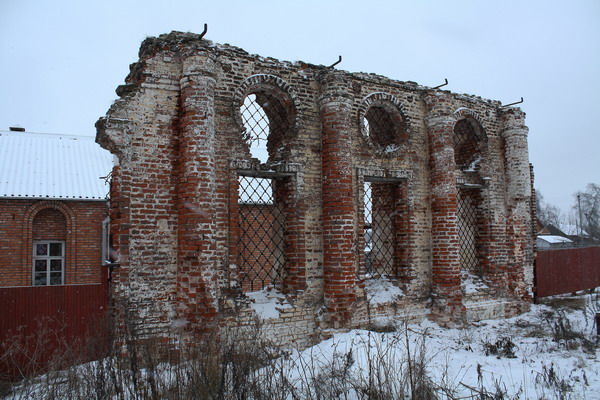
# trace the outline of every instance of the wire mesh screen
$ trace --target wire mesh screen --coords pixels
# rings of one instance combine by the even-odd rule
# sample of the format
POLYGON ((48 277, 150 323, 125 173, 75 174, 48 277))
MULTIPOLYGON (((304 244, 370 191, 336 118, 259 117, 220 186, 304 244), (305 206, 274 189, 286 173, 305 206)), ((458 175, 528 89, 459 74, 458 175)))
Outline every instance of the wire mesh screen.
POLYGON ((269 149, 279 143, 283 135, 287 130, 291 124, 293 119, 289 104, 286 105, 284 101, 275 95, 264 92, 256 92, 258 93, 248 95, 241 106, 240 111, 245 131, 244 138, 249 145, 252 156, 259 159, 261 163, 267 163, 269 156, 269 149))
POLYGON ((396 278, 396 273, 394 251, 394 239, 395 235, 394 222, 394 188, 393 184, 387 183, 364 182, 364 235, 365 247, 364 251, 365 265, 365 272, 373 276, 396 278))
POLYGON ((473 272, 478 272, 479 267, 478 252, 478 248, 479 234, 477 222, 477 204, 474 189, 460 189, 458 199, 458 227, 460 251, 460 255, 461 269, 473 272))
POLYGON ((239 220, 240 236, 239 241, 240 263, 240 278, 242 289, 247 292, 259 290, 280 279, 285 262, 283 247, 283 214, 280 208, 276 203, 273 193, 274 179, 244 176, 239 176, 239 220))
POLYGON ((382 146, 386 146, 395 142, 395 122, 391 114, 387 110, 382 107, 372 106, 367 112, 363 121, 371 139, 376 143, 382 146))
POLYGON ((481 141, 482 139, 478 133, 479 129, 477 122, 469 119, 463 119, 458 121, 454 129, 454 138, 455 160, 457 167, 463 170, 465 169, 476 170, 477 167, 480 161, 481 153, 481 141))

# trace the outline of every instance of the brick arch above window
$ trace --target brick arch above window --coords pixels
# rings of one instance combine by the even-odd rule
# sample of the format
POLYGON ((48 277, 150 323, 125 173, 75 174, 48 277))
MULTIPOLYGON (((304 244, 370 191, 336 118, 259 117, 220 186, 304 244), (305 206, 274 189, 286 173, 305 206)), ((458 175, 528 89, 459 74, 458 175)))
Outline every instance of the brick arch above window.
MULTIPOLYGON (((461 107, 454 111, 454 116, 457 122, 463 119, 468 119, 476 121, 479 126, 481 128, 482 133, 485 137, 485 133, 483 129, 483 124, 481 119, 477 113, 471 109, 466 107, 461 107)), ((485 139, 487 140, 487 136, 485 139)))
POLYGON ((24 218, 26 225, 32 224, 33 220, 37 214, 41 211, 45 209, 54 209, 62 212, 65 216, 67 224, 67 228, 69 231, 73 231, 75 220, 75 214, 71 208, 63 202, 55 201, 41 201, 35 203, 28 208, 24 214, 24 218))
POLYGON ((409 121, 402 110, 401 101, 391 94, 381 92, 377 92, 368 95, 362 102, 358 110, 359 124, 363 138, 370 147, 379 155, 396 156, 401 152, 403 146, 408 142, 409 136, 409 121))
POLYGON ((30 270, 32 263, 32 246, 34 239, 34 220, 42 211, 50 209, 60 212, 65 217, 66 229, 66 236, 64 239, 66 247, 66 257, 67 263, 65 268, 69 268, 76 265, 77 252, 76 249, 77 239, 73 232, 77 231, 75 214, 71 208, 63 202, 57 201, 39 201, 30 206, 24 214, 22 255, 23 265, 23 270, 30 270))
POLYGON ((297 97, 289 84, 277 76, 265 74, 258 74, 246 78, 234 93, 233 102, 233 115, 242 135, 242 139, 250 146, 254 140, 267 140, 267 148, 270 159, 274 158, 279 147, 295 128, 297 121, 297 97), (255 107, 260 108, 259 112, 251 118, 254 123, 263 124, 258 133, 246 123, 247 117, 242 115, 242 111, 246 98, 251 95, 255 95, 255 107))

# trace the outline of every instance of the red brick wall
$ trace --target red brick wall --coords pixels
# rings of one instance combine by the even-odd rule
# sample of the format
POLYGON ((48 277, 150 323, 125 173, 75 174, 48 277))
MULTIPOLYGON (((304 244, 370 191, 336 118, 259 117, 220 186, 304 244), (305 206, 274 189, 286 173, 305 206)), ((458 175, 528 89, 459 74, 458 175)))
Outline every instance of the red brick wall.
MULTIPOLYGON (((272 283, 270 278, 274 276, 272 269, 276 264, 274 253, 276 250, 276 244, 273 239, 278 236, 273 230, 277 228, 273 223, 274 214, 273 205, 246 204, 240 204, 239 208, 240 212, 240 220, 241 236, 240 245, 241 259, 246 261, 241 263, 240 268, 242 289, 245 292, 260 290, 272 283)), ((277 234, 281 235, 282 231, 277 234)))
POLYGON ((36 214, 33 220, 32 240, 56 240, 65 241, 67 237, 67 223, 65 215, 59 210, 51 208, 46 208, 36 214))
MULTIPOLYGON (((318 308, 321 327, 357 326, 365 300, 361 255, 363 251, 360 187, 366 177, 400 181, 395 208, 395 259, 406 303, 435 304, 434 314, 446 320, 461 318, 464 314, 457 222, 457 172, 454 154, 454 126, 463 118, 478 120, 487 138, 486 156, 478 173, 487 183, 481 186, 481 237, 485 239, 486 274, 501 296, 514 290, 524 299, 532 278, 532 236, 524 223, 531 210, 524 206, 531 196, 522 185, 530 182, 523 115, 502 109, 499 102, 437 90, 370 74, 356 74, 303 63, 289 63, 252 55, 232 46, 215 46, 191 34, 175 32, 145 41, 140 50, 140 61, 132 66, 123 95, 98 123, 97 141, 120 158, 113 175, 112 203, 113 235, 121 266, 115 277, 113 290, 134 303, 145 333, 161 335, 170 332, 173 322, 200 329, 231 311, 246 310, 240 282, 238 176, 279 176, 275 195, 284 215, 286 265, 282 288, 301 307, 302 318, 315 320, 313 313, 318 308), (285 123, 275 128, 268 142, 269 165, 253 160, 239 108, 248 94, 260 94, 281 104, 285 123), (372 138, 361 124, 361 117, 373 117, 372 106, 388 111, 394 130, 383 129, 379 138, 372 138)), ((274 121, 273 108, 265 113, 274 121)))
POLYGON ((32 281, 32 240, 62 240, 66 241, 65 284, 85 284, 101 282, 101 269, 102 221, 107 217, 107 204, 103 201, 90 202, 74 201, 51 201, 0 199, 0 272, 0 286, 30 286, 32 281))

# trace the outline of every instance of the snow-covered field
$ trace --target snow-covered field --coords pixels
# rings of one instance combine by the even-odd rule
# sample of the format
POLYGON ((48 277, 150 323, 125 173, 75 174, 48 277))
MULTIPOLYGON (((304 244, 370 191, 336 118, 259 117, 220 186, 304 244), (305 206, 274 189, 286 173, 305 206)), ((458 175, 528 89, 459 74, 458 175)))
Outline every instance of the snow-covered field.
MULTIPOLYGON (((257 369, 244 367, 253 363, 264 349, 256 342, 244 350, 239 336, 232 341, 218 345, 219 352, 232 349, 231 358, 219 358, 221 364, 214 364, 216 357, 200 354, 201 361, 189 361, 178 364, 155 364, 152 370, 141 366, 135 374, 110 359, 82 365, 69 370, 43 376, 20 387, 6 398, 49 398, 49 391, 57 398, 83 398, 88 397, 113 399, 156 398, 338 399, 410 399, 600 399, 600 368, 598 339, 594 317, 600 310, 600 297, 597 293, 575 296, 560 296, 545 300, 545 304, 533 305, 529 312, 510 319, 483 321, 463 327, 443 328, 428 320, 415 323, 405 320, 378 321, 376 329, 333 333, 331 338, 304 350, 288 350, 262 360, 268 366, 257 369), (207 372, 218 377, 219 387, 206 387, 207 372), (218 396, 198 396, 210 389, 218 396)), ((207 347, 209 353, 218 347, 207 347)))
POLYGON ((600 399, 600 359, 594 317, 599 305, 597 294, 577 297, 556 297, 547 301, 555 306, 533 305, 530 312, 506 320, 488 320, 460 328, 443 328, 430 321, 412 324, 395 321, 397 331, 384 333, 360 330, 337 334, 332 338, 298 354, 307 361, 295 364, 307 364, 310 358, 318 357, 317 365, 331 368, 331 362, 336 356, 352 354, 350 377, 367 380, 374 363, 380 366, 385 363, 396 366, 393 372, 408 374, 408 352, 414 364, 422 362, 433 385, 439 387, 437 394, 449 398, 571 399, 600 399))

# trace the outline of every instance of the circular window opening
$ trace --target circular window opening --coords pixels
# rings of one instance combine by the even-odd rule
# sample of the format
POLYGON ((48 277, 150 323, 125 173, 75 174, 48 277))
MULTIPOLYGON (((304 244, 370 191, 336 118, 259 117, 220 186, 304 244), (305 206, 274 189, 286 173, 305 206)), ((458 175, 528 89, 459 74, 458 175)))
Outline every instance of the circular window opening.
POLYGON ((395 151, 407 138, 405 123, 400 112, 394 104, 384 102, 371 105, 363 115, 362 122, 363 133, 370 143, 379 149, 387 153, 395 151))
POLYGON ((244 139, 250 147, 250 151, 253 158, 257 158, 261 163, 265 163, 276 156, 278 150, 282 144, 285 135, 292 125, 293 121, 293 110, 291 100, 263 91, 255 91, 246 96, 240 108, 240 112, 244 129, 244 139))

